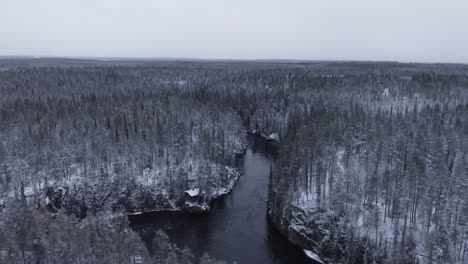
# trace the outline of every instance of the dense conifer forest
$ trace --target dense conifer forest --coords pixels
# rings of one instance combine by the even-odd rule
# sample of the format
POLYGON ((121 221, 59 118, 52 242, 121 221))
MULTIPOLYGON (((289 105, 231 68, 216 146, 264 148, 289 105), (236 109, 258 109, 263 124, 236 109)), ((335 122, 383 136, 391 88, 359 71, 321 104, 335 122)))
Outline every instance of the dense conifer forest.
POLYGON ((267 136, 279 146, 278 156, 270 178, 267 214, 273 225, 293 243, 317 253, 325 261, 336 263, 464 263, 468 260, 468 66, 463 65, 348 62, 178 62, 172 61, 160 62, 140 61, 104 62, 43 59, 39 60, 3 60, 0 67, 0 263, 224 263, 206 256, 193 256, 189 249, 180 249, 161 231, 157 231, 153 243, 145 243, 130 229, 125 215, 164 210, 180 210, 188 213, 209 211, 213 200, 229 193, 241 175, 238 162, 246 147, 248 133, 267 136))

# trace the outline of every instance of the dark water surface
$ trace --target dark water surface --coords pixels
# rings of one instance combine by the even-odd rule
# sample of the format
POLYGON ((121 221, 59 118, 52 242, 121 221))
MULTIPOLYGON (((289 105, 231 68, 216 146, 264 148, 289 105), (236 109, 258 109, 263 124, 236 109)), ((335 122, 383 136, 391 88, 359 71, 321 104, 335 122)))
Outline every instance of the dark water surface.
POLYGON ((266 211, 267 188, 270 170, 274 163, 274 147, 264 139, 250 135, 248 149, 244 155, 242 165, 243 173, 231 194, 215 202, 210 213, 202 215, 193 215, 174 212, 151 213, 130 217, 132 228, 138 232, 144 241, 151 241, 155 230, 162 229, 168 234, 172 242, 182 248, 187 245, 197 257, 206 252, 211 256, 231 262, 236 261, 242 264, 281 263, 312 263, 304 254, 301 249, 291 244, 268 223, 266 211))

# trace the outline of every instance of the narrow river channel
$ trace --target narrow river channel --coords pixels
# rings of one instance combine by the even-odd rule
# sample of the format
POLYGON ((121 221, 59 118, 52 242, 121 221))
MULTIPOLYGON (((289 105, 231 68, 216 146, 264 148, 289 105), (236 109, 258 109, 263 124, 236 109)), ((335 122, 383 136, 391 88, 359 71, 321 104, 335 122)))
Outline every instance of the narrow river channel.
POLYGON ((236 261, 241 264, 296 263, 314 263, 306 257, 300 248, 296 247, 291 244, 269 224, 266 213, 266 202, 270 169, 274 164, 274 150, 269 142, 259 137, 249 135, 249 145, 242 162, 243 173, 231 194, 215 202, 210 213, 202 215, 193 215, 174 212, 151 213, 130 217, 132 228, 138 232, 146 242, 151 240, 155 230, 162 229, 168 234, 172 242, 181 247, 188 246, 196 256, 201 256, 205 251, 211 256, 231 262, 236 261))

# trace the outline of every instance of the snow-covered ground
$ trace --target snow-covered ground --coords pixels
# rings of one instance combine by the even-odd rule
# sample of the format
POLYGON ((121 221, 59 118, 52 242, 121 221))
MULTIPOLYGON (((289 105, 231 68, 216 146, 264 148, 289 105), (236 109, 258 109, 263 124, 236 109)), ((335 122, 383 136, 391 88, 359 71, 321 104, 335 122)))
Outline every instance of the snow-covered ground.
POLYGON ((209 205, 212 200, 227 194, 232 190, 240 175, 238 168, 211 163, 207 160, 197 160, 191 159, 185 163, 180 163, 180 167, 184 166, 193 168, 187 179, 189 188, 184 191, 189 197, 201 197, 200 202, 188 201, 181 207, 181 202, 184 198, 182 193, 177 194, 177 190, 170 190, 170 180, 165 174, 168 170, 179 171, 178 168, 167 168, 164 163, 152 169, 146 168, 141 175, 135 175, 130 179, 123 180, 121 176, 111 173, 104 181, 90 177, 86 178, 81 166, 77 164, 71 165, 69 171, 69 176, 60 181, 45 178, 36 182, 31 182, 21 190, 11 191, 0 196, 0 208, 10 199, 22 196, 21 191, 28 198, 39 204, 45 205, 60 200, 64 207, 71 206, 77 202, 90 208, 107 210, 111 208, 124 207, 131 214, 162 210, 180 210, 189 207, 193 208, 197 206, 204 211, 209 210, 209 205))

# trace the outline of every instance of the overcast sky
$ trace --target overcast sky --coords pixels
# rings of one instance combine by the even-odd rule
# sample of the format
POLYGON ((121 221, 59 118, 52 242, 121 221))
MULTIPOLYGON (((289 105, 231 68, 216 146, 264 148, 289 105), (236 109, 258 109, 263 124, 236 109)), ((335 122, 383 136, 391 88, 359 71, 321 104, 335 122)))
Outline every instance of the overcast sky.
POLYGON ((297 59, 320 60, 392 60, 418 62, 468 62, 468 0, 242 0, 28 0, 0 0, 0 55, 77 56, 106 57, 160 57, 222 59, 297 59))

